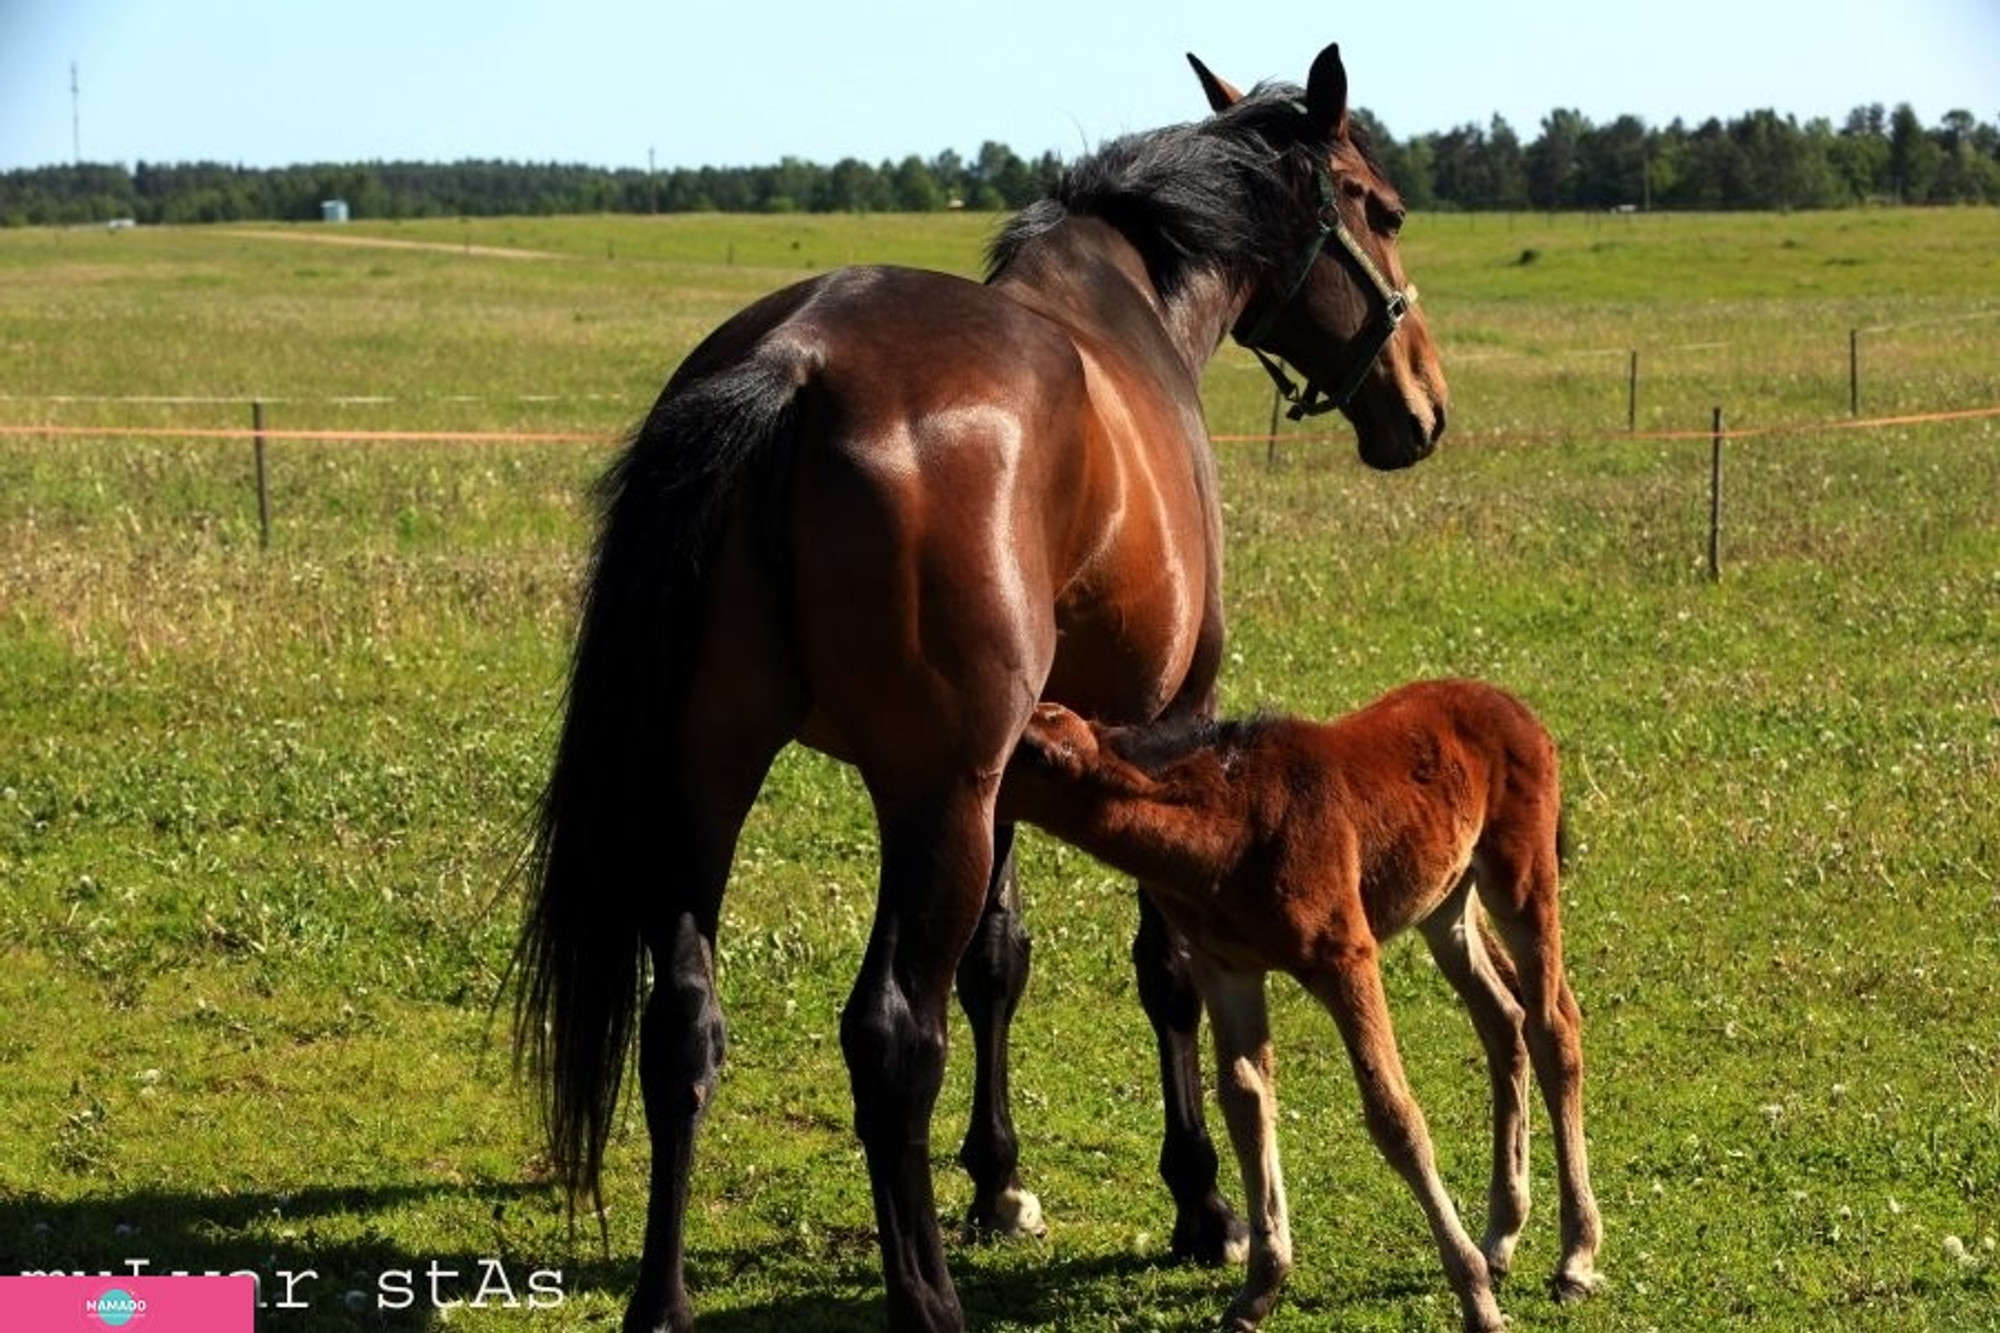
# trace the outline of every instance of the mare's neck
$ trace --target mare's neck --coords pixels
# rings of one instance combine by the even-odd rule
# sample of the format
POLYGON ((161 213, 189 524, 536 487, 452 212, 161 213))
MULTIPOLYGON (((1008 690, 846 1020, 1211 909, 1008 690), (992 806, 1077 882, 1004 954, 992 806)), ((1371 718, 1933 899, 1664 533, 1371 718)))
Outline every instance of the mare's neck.
POLYGON ((1246 283, 1224 279, 1212 270, 1197 270, 1181 282, 1170 299, 1156 290, 1138 249, 1111 225, 1095 217, 1073 215, 1024 246, 990 284, 1075 331, 1107 334, 1130 346, 1141 321, 1159 332, 1189 379, 1195 382, 1241 312, 1250 295, 1246 283))

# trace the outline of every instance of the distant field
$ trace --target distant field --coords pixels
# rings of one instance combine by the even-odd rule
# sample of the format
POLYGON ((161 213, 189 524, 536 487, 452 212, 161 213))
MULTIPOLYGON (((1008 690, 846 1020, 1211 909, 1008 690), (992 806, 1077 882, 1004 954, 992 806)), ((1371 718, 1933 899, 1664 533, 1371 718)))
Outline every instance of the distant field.
MULTIPOLYGON (((588 525, 583 490, 682 355, 720 317, 784 281, 848 261, 888 260, 977 274, 993 218, 614 218, 349 226, 329 245, 318 228, 0 231, 0 427, 244 429, 255 398, 278 429, 583 433, 590 444, 275 441, 270 450, 274 539, 262 550, 245 441, 0 433, 0 1263, 0 1269, 250 1269, 263 1274, 271 1328, 571 1328, 614 1320, 637 1263, 644 1143, 636 1106, 614 1152, 607 1256, 587 1218, 572 1235, 535 1152, 493 1001, 516 919, 506 877, 551 744, 588 525), (561 1269, 562 1307, 529 1309, 536 1272, 561 1269)), ((2000 421, 1989 418, 1847 430, 1850 331, 1858 330, 1863 418, 2000 407, 2000 216, 1966 210, 1789 215, 1415 218, 1404 251, 1446 355, 1454 429, 1439 457, 1404 475, 1367 473, 1344 438, 1222 443, 1232 634, 1225 703, 1333 713, 1418 674, 1475 673, 1524 693, 1563 743, 1577 849, 1564 909, 1585 1022, 1589 1123, 1612 1290, 1595 1305, 1557 1311, 1539 1290, 1557 1250, 1548 1145, 1536 1129, 1537 1210, 1503 1306, 1520 1330, 2000 1328, 2000 421), (1709 445, 1645 433, 1705 429, 1717 404, 1733 427, 1787 429, 1727 446, 1722 581, 1706 578, 1709 445), (1630 353, 1639 352, 1638 439, 1626 434, 1630 353)), ((851 774, 796 752, 781 761, 745 839, 720 942, 732 1054, 697 1167, 691 1274, 708 1329, 879 1327, 877 1258, 835 1026, 872 911, 874 828, 851 774)), ((1167 1266, 1152 1056, 1125 959, 1135 914, 1127 884, 1038 837, 1025 867, 1036 971, 1017 1031, 1016 1093, 1028 1178, 1053 1220, 1045 1243, 951 1251, 967 1310, 982 1329, 1182 1329, 1213 1318, 1234 1278, 1167 1266)), ((1367 1142, 1332 1026, 1275 982, 1285 1157, 1301 1264, 1271 1329, 1445 1330, 1456 1316, 1418 1210, 1367 1142)), ((1482 1220, 1487 1106, 1477 1044, 1420 947, 1392 947, 1386 977, 1410 1071, 1463 1210, 1482 1220)), ((1271 392, 1252 361, 1228 348, 1208 379, 1216 434, 1262 436, 1271 392)), ((934 1133, 941 1207, 960 1210, 967 1068, 955 1058, 934 1133)))

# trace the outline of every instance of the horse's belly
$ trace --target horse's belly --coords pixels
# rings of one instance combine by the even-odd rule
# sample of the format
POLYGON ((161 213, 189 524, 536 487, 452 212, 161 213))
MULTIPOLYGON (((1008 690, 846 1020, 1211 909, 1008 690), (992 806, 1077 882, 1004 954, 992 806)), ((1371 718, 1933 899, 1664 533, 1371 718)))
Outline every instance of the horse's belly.
POLYGON ((1188 588, 1159 605, 1131 601, 1105 616, 1058 617, 1057 653, 1041 697, 1060 703, 1085 716, 1105 720, 1151 720, 1191 688, 1204 692, 1213 681, 1213 666, 1198 663, 1198 648, 1202 641, 1202 601, 1188 588))

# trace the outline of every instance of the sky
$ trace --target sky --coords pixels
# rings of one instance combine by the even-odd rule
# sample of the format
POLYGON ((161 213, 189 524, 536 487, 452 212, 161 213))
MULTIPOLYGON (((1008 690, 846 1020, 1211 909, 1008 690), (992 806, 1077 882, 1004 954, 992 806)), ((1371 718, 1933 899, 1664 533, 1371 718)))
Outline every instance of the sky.
POLYGON ((627 167, 770 165, 787 156, 827 165, 849 156, 873 163, 952 150, 969 159, 989 140, 1031 159, 1048 150, 1070 159, 1119 134, 1197 118, 1206 109, 1183 57, 1190 50, 1241 88, 1267 78, 1301 82, 1321 45, 1340 42, 1354 103, 1372 111, 1398 139, 1503 117, 1528 142, 1553 108, 1575 108, 1597 124, 1631 113, 1655 127, 1764 110, 1840 123, 1857 104, 1909 102, 1927 127, 1955 108, 2000 122, 2000 0, 1528 0, 1375 0, 1371 3, 1082 0, 780 0, 569 0, 531 5, 500 0, 0 0, 0 169, 87 162, 218 162, 247 165, 482 158, 627 167))

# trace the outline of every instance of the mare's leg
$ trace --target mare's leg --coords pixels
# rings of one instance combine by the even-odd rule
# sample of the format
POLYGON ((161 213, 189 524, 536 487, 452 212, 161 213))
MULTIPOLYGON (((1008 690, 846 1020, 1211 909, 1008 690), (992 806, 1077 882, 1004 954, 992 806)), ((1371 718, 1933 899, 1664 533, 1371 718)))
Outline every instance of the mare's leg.
POLYGON ((983 913, 957 969, 957 990, 974 1042, 974 1082, 970 1123, 958 1159, 973 1180, 973 1199, 965 1222, 972 1236, 1039 1236, 1047 1232, 1038 1199, 1022 1187, 1018 1172, 1018 1141, 1011 1117, 1008 1078, 1008 1039, 1013 1017, 1028 980, 1031 944, 1021 916, 1012 824, 996 830, 995 862, 983 913))
POLYGON ((725 1044, 724 1022, 714 986, 714 944, 721 899, 741 824, 780 741, 771 739, 755 745, 740 729, 728 739, 733 748, 696 747, 688 768, 704 764, 698 784, 690 773, 667 818, 676 824, 661 861, 677 876, 672 893, 643 908, 642 934, 652 962, 653 984, 640 1021, 638 1072, 651 1152, 646 1228, 638 1279, 623 1322, 626 1333, 689 1329, 694 1319, 685 1283, 684 1233, 695 1137, 715 1092, 725 1044))
POLYGON ((1202 1009, 1183 942, 1176 939, 1164 919, 1144 892, 1138 894, 1140 921, 1132 952, 1141 1004, 1155 1030, 1166 1124, 1158 1168, 1175 1202, 1176 1216, 1170 1251, 1177 1258, 1212 1264, 1241 1261, 1248 1249, 1244 1223, 1233 1214, 1217 1189, 1218 1157, 1205 1123, 1198 1037, 1202 1009))
POLYGON ((964 1319, 946 1263, 933 1195, 929 1145, 930 1121, 945 1069, 947 1013, 954 970, 981 912, 994 856, 991 779, 943 777, 918 794, 891 794, 872 787, 882 839, 881 889, 873 929, 857 980, 841 1019, 841 1037, 855 1101, 856 1128, 867 1158, 887 1293, 887 1326, 897 1330, 958 1330, 964 1319))
POLYGON ((1379 974, 1376 946, 1370 943, 1348 947, 1324 970, 1307 981, 1310 989, 1334 1016, 1347 1047, 1361 1095, 1366 1124, 1374 1143, 1416 1196, 1430 1224, 1450 1282, 1460 1302, 1466 1333, 1497 1333, 1505 1327, 1493 1295, 1486 1261, 1465 1231, 1437 1171, 1425 1120, 1406 1083, 1379 974))
POLYGON ((692 1329, 693 1313, 686 1286, 684 1237, 695 1137, 715 1090, 725 1044, 724 1024, 714 988, 713 959, 714 921, 688 911, 645 932, 655 977, 640 1025, 640 1084, 651 1148, 647 1222, 638 1279, 623 1322, 626 1333, 692 1329))
POLYGON ((1263 974, 1202 970, 1200 988, 1209 1013, 1215 1051, 1218 1098, 1242 1176, 1249 1233, 1248 1273, 1224 1315, 1223 1327, 1228 1330, 1254 1330, 1273 1308, 1292 1265, 1291 1236, 1276 1133, 1277 1108, 1273 1060, 1263 974))
POLYGON ((1601 1219, 1590 1183, 1583 1121, 1581 1016, 1563 967, 1555 856, 1552 847, 1510 886, 1511 892, 1488 894, 1482 878, 1482 895, 1518 971, 1523 997, 1528 1048, 1553 1127, 1559 1187, 1563 1255, 1551 1282, 1557 1300, 1581 1299, 1597 1291, 1605 1281, 1595 1270, 1595 1256, 1601 1242, 1601 1219))
POLYGON ((1479 910, 1472 898, 1468 879, 1448 903, 1419 926, 1438 965, 1464 1003, 1486 1056, 1492 1085, 1492 1168, 1486 1231, 1480 1246, 1495 1280, 1510 1271, 1512 1256, 1529 1211, 1529 1151, 1527 1107, 1529 1060, 1522 1034, 1523 1011, 1506 980, 1512 974, 1505 957, 1495 958, 1487 948, 1479 910))
POLYGON ((663 832, 657 895, 634 895, 654 980, 640 1020, 638 1073, 651 1153, 645 1234, 638 1278, 624 1318, 625 1333, 684 1330, 693 1324, 685 1277, 684 1235, 695 1139, 717 1086, 726 1037, 714 979, 714 944, 721 902, 743 823, 776 756, 795 731, 804 706, 770 590, 743 554, 746 528, 733 523, 714 562, 715 602, 732 613, 709 617, 685 698, 675 701, 681 713, 658 809, 663 832))

